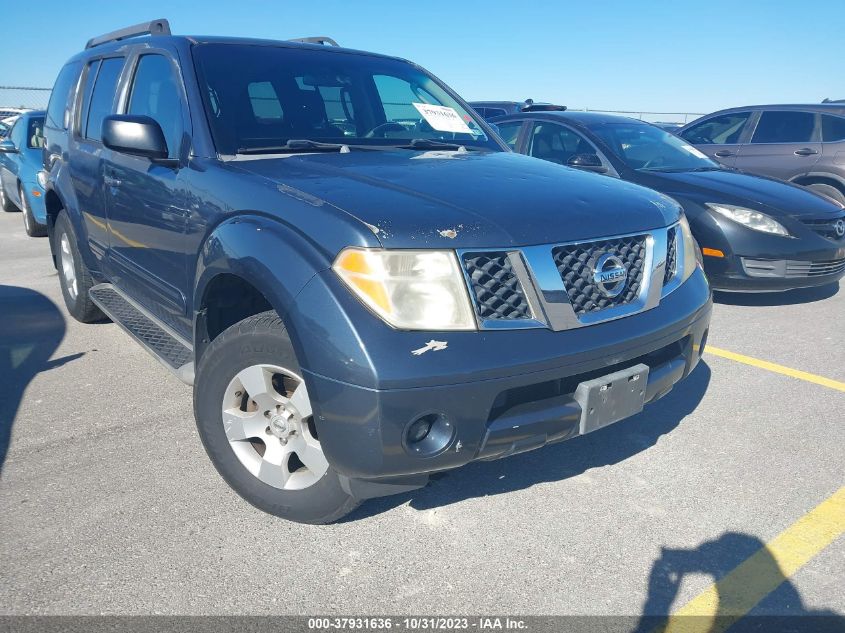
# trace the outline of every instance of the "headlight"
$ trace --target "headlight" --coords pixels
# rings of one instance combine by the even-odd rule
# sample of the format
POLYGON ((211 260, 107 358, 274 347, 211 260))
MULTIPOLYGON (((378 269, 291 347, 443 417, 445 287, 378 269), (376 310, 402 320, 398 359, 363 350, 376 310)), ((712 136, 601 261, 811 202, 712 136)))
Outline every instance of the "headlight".
POLYGON ((767 233, 790 237, 789 231, 775 220, 767 215, 755 210, 737 206, 712 203, 706 203, 705 206, 721 215, 747 227, 759 231, 767 233))
POLYGON ((429 250, 375 250, 356 248, 348 248, 340 252, 332 268, 357 297, 386 322, 396 328, 414 330, 475 330, 476 324, 463 276, 454 252, 429 250))
POLYGON ((679 226, 681 235, 683 258, 681 276, 681 283, 691 276, 698 264, 697 252, 698 248, 696 243, 692 235, 688 221, 685 215, 681 215, 679 226))
POLYGON ((36 178, 38 183, 41 188, 46 190, 47 183, 48 179, 48 173, 44 170, 38 170, 36 178))

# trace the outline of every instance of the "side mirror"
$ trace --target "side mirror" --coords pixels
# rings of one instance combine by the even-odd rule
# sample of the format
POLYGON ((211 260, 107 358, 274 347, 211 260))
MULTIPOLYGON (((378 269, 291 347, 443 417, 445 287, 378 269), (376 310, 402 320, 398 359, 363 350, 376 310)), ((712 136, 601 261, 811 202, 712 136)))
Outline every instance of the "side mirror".
POLYGON ((607 173, 608 169, 602 163, 599 157, 595 154, 584 153, 571 156, 567 163, 568 166, 598 173, 607 173))
POLYGON ((139 115, 112 115, 105 117, 102 126, 102 141, 104 146, 118 152, 148 158, 154 161, 167 159, 168 155, 167 144, 160 126, 155 120, 147 116, 139 115))
POLYGON ((0 153, 17 153, 18 151, 14 144, 11 140, 2 140, 0 143, 0 153))

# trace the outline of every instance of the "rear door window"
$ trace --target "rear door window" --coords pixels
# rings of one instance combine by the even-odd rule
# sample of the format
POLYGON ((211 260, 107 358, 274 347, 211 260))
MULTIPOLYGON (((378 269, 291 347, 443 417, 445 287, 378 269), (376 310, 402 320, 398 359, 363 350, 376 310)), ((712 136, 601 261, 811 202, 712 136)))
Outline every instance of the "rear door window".
POLYGON ((762 143, 805 143, 813 140, 815 121, 815 115, 809 112, 791 111, 765 111, 761 115, 751 140, 751 144, 762 143))
POLYGON ((83 135, 90 140, 101 141, 102 125, 104 118, 113 112, 115 91, 124 60, 123 58, 107 58, 101 62, 90 98, 90 105, 88 109, 87 122, 84 128, 83 135))
POLYGON ((832 142, 845 140, 845 117, 822 114, 821 116, 822 120, 822 138, 823 142, 832 142))
POLYGON ((681 135, 684 139, 695 145, 722 144, 738 144, 744 127, 750 116, 751 112, 737 112, 714 117, 692 126, 681 135))

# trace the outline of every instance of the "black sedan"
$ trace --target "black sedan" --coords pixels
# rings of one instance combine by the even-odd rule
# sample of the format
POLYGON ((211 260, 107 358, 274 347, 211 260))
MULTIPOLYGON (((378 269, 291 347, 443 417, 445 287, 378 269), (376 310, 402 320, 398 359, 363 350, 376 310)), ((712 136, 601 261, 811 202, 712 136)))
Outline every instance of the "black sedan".
POLYGON ((777 180, 743 173, 717 164, 681 139, 653 125, 630 118, 592 113, 566 112, 519 113, 494 119, 502 137, 515 151, 568 166, 618 178, 651 188, 672 197, 682 205, 704 256, 704 268, 715 290, 747 292, 776 291, 829 284, 845 276, 845 209, 836 202, 800 187, 777 180))

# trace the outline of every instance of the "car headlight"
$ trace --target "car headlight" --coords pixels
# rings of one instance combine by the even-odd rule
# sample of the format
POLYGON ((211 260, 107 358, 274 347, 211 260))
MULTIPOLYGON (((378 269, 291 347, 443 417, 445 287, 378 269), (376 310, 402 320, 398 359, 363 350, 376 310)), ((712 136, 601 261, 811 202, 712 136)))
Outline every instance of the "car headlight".
POLYGON ((44 170, 40 170, 37 172, 36 179, 38 184, 41 188, 46 190, 47 183, 48 179, 48 173, 44 170))
POLYGON ((333 263, 333 269, 356 296, 381 318, 395 328, 414 330, 475 330, 476 323, 463 276, 455 253, 451 251, 421 250, 377 250, 351 247, 343 250, 333 263))
POLYGON ((679 225, 681 236, 683 257, 681 275, 681 283, 691 276, 699 262, 697 255, 698 248, 693 236, 687 219, 685 215, 681 215, 679 225))
POLYGON ((705 206, 725 217, 751 229, 767 233, 790 237, 790 235, 786 228, 769 216, 758 211, 738 206, 714 203, 706 203, 705 206))

